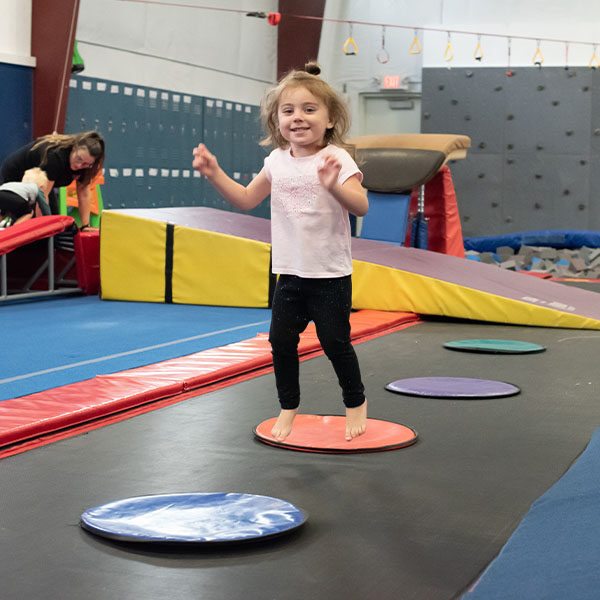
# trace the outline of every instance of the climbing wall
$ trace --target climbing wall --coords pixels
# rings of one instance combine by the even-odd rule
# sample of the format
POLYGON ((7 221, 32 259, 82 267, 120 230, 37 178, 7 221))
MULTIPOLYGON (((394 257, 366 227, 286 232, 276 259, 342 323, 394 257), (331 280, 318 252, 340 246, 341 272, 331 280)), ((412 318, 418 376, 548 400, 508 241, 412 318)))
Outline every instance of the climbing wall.
POLYGON ((422 133, 452 133, 468 135, 473 142, 467 158, 450 164, 456 190, 464 236, 496 235, 521 231, 548 229, 600 229, 600 73, 587 67, 571 68, 514 68, 510 77, 504 68, 432 68, 423 70, 422 133))
MULTIPOLYGON (((150 208, 184 206, 203 206, 228 210, 233 209, 191 166, 193 148, 202 141, 216 154, 224 170, 234 179, 245 184, 262 168, 265 152, 258 143, 262 135, 257 106, 89 77, 75 76, 71 78, 65 131, 69 133, 97 129, 106 140, 105 181, 103 193, 104 208, 150 208)), ((250 214, 265 217, 269 215, 269 204, 266 200, 250 214)))

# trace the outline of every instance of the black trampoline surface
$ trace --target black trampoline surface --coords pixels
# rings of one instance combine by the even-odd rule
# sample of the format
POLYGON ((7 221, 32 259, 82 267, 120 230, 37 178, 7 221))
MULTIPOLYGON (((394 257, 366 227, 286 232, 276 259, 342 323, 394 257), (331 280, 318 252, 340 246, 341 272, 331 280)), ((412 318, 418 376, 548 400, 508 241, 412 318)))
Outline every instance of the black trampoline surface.
MULTIPOLYGON (((0 461, 3 553, 0 563, 1 600, 61 599, 228 600, 254 599, 277 600, 385 600, 389 599, 446 600, 459 597, 496 555, 533 502, 564 474, 599 425, 598 380, 598 331, 540 328, 433 320, 356 345, 369 401, 369 416, 405 424, 420 432, 417 443, 404 449, 378 453, 334 455, 298 452, 268 446, 254 439, 252 427, 277 413, 273 374, 268 374, 0 461), (232 492, 276 497, 302 507, 311 516, 299 531, 270 541, 223 548, 177 547, 117 542, 91 535, 79 526, 79 517, 89 507, 131 496, 186 492, 232 492), (481 377, 512 382, 522 389, 519 395, 491 400, 443 400, 402 396, 383 389, 390 380, 417 376, 481 377), (547 352, 528 355, 498 355, 459 353, 443 348, 444 341, 465 338, 511 338, 545 345, 547 352)), ((330 363, 322 356, 301 363, 302 412, 342 414, 343 406, 330 363)))

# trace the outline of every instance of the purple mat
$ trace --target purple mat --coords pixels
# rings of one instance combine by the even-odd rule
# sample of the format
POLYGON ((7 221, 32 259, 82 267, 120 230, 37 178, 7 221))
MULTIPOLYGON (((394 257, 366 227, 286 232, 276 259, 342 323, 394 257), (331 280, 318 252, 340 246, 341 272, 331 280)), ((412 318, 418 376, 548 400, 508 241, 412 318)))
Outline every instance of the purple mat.
POLYGON ((500 381, 455 377, 423 377, 419 378, 410 378, 398 380, 386 385, 387 390, 398 393, 415 396, 422 396, 438 398, 492 398, 509 396, 518 394, 521 390, 514 385, 500 381))
MULTIPOLYGON (((352 237, 352 256, 354 260, 375 264, 423 276, 525 303, 600 321, 600 305, 598 293, 545 280, 482 263, 440 253, 414 248, 407 248, 383 242, 352 237)), ((249 215, 205 207, 172 207, 148 209, 119 209, 113 211, 129 215, 242 238, 267 243, 271 241, 270 220, 249 215)))

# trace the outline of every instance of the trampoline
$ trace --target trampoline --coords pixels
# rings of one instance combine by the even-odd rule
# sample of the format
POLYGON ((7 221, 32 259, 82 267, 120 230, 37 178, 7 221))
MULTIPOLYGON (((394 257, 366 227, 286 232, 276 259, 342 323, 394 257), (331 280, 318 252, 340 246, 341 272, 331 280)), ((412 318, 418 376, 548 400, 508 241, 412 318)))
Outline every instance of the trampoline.
MULTIPOLYGON (((599 421, 595 380, 598 332, 437 321, 433 320, 355 345, 369 401, 369 418, 407 424, 419 433, 419 441, 400 451, 338 454, 284 451, 257 441, 251 427, 271 417, 278 406, 272 372, 268 373, 142 414, 1 460, 2 489, 0 512, 11 517, 2 533, 6 551, 0 567, 3 600, 52 597, 68 600, 137 597, 153 600, 174 597, 190 600, 200 595, 216 600, 231 600, 278 595, 320 600, 379 599, 403 595, 420 600, 459 598, 498 553, 534 501, 559 479, 586 446, 599 421), (85 510, 118 499, 169 493, 213 493, 218 490, 284 499, 311 516, 297 534, 276 536, 259 543, 184 548, 179 544, 134 544, 90 534, 77 525, 85 510), (458 376, 515 382, 522 394, 497 401, 473 402, 421 401, 383 389, 393 375, 435 376, 439 366, 458 376), (535 356, 535 369, 521 356, 466 355, 443 348, 448 339, 515 337, 534 341, 553 350, 535 356)), ((327 358, 319 355, 301 363, 301 410, 308 414, 336 414, 343 410, 340 391, 327 358)))

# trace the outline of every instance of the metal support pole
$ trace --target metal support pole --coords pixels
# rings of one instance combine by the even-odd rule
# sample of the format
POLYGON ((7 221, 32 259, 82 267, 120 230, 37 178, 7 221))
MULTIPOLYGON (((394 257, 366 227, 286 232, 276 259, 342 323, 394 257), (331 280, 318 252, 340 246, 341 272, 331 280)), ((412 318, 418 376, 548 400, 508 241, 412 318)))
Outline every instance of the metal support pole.
POLYGON ((6 254, 3 254, 0 258, 1 285, 1 297, 3 298, 7 296, 7 263, 6 254))

